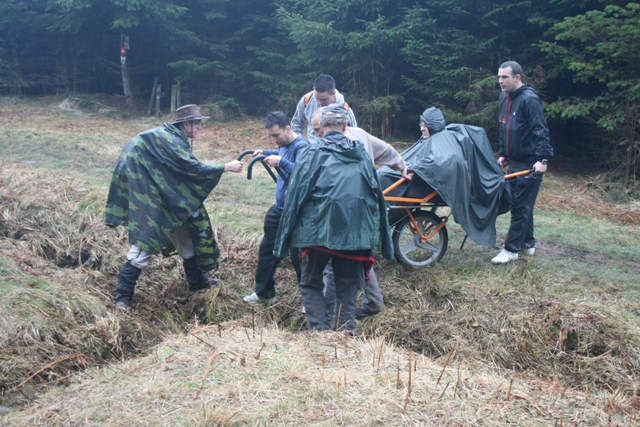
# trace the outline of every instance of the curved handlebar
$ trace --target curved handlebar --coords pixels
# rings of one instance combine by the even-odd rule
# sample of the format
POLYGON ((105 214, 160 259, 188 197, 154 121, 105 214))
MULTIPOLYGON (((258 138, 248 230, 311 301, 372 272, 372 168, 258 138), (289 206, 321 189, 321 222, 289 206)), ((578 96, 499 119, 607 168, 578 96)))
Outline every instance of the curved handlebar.
POLYGON ((241 161, 243 157, 249 154, 253 154, 255 150, 246 150, 241 153, 240 154, 237 158, 238 161, 241 161))
MULTIPOLYGON (((248 166, 247 171, 247 179, 251 180, 252 176, 252 172, 253 166, 257 161, 260 161, 274 181, 275 182, 277 182, 277 178, 276 176, 271 169, 263 160, 269 156, 262 155, 256 157, 252 159, 248 166)), ((278 168, 275 169, 278 170, 278 168)))
MULTIPOLYGON (((264 155, 260 155, 251 160, 247 168, 247 179, 252 180, 252 173, 253 165, 258 161, 260 161, 274 181, 277 182, 277 176, 273 172, 269 166, 263 160, 269 156, 264 155)), ((245 150, 237 156, 237 160, 240 161, 247 155, 255 153, 256 150, 245 150)), ((283 178, 286 182, 288 181, 283 174, 280 168, 276 166, 274 168, 277 172, 279 176, 283 178)))

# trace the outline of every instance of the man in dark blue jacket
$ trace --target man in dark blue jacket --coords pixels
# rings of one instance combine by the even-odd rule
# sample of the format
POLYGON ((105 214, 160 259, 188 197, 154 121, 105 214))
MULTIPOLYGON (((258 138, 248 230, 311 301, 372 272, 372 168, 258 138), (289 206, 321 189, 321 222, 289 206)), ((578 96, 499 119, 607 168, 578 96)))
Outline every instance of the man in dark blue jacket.
MULTIPOLYGON (((273 253, 275 241, 285 202, 285 198, 289 180, 297 157, 301 151, 308 146, 307 142, 292 130, 289 119, 283 112, 277 111, 268 114, 265 120, 265 126, 269 136, 278 146, 278 150, 256 150, 252 156, 266 155, 265 162, 272 167, 278 167, 281 173, 277 177, 275 203, 269 210, 265 216, 264 225, 264 235, 259 248, 258 266, 255 277, 255 292, 243 298, 244 301, 251 304, 260 302, 271 303, 276 302, 275 289, 275 284, 273 276, 280 261, 273 253)), ((298 249, 291 249, 290 254, 292 264, 296 272, 298 283, 301 279, 299 253, 298 249)))
POLYGON ((535 249, 533 210, 542 179, 543 174, 547 169, 547 159, 554 154, 549 142, 549 132, 543 112, 541 101, 533 88, 529 85, 522 82, 522 68, 516 61, 507 61, 500 66, 498 74, 499 83, 502 91, 499 100, 499 163, 501 167, 508 167, 508 174, 534 168, 535 175, 524 178, 517 178, 509 181, 512 195, 511 210, 511 222, 503 250, 490 261, 494 264, 504 264, 517 259, 519 250, 524 249, 525 255, 534 255, 535 249))

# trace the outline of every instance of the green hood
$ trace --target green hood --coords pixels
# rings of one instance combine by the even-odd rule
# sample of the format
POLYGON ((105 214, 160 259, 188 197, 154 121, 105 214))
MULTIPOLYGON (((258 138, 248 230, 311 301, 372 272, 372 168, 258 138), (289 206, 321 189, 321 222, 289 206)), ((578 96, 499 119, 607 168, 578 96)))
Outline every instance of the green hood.
POLYGON ((384 199, 374 166, 362 144, 350 140, 338 132, 328 132, 316 143, 311 145, 296 161, 289 187, 274 251, 275 255, 282 258, 288 254, 289 246, 302 248, 320 246, 334 250, 343 251, 381 249, 384 257, 389 258, 394 257, 384 199))

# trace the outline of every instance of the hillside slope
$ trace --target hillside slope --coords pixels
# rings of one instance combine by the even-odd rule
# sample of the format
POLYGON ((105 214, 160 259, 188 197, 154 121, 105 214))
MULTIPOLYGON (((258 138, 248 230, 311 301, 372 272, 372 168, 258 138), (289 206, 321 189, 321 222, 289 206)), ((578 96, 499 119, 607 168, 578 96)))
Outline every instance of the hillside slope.
MULTIPOLYGON (((497 251, 468 242, 460 249, 465 234, 452 218, 448 223, 450 246, 442 261, 430 269, 411 270, 394 261, 378 260, 375 267, 387 307, 383 313, 357 322, 358 338, 348 339, 339 334, 305 334, 305 318, 300 312, 301 300, 289 262, 285 260, 276 275, 278 303, 268 306, 248 306, 241 298, 252 291, 263 217, 273 200, 274 184, 263 170, 256 169, 253 179, 227 173, 206 201, 221 248, 220 285, 208 291, 188 292, 179 259, 155 257, 140 279, 130 314, 114 310, 112 291, 128 247, 126 229, 110 229, 103 225, 103 210, 112 167, 123 144, 138 131, 160 124, 158 120, 106 107, 108 99, 95 104, 52 98, 36 100, 1 98, 0 111, 5 128, 0 138, 0 409, 0 425, 337 425, 638 425, 640 421, 640 213, 638 202, 612 203, 595 178, 560 174, 562 159, 554 160, 543 184, 536 213, 537 254, 507 266, 492 266, 488 261, 497 251)), ((199 158, 222 164, 246 149, 270 147, 259 118, 229 123, 208 122, 193 148, 199 158)), ((498 218, 497 229, 502 240, 508 227, 508 214, 498 218)))

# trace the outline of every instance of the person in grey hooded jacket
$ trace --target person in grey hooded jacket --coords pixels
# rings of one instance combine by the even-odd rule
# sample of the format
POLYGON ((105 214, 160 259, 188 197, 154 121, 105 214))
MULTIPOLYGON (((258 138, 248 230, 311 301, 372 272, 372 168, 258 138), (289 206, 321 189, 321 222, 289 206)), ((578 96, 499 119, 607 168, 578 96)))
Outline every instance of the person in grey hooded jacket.
MULTIPOLYGON (((435 107, 428 107, 420 116, 420 129, 422 136, 416 143, 406 150, 407 153, 416 148, 419 144, 432 136, 445 130, 446 126, 446 120, 441 110, 435 107)), ((412 181, 407 191, 404 195, 406 197, 415 197, 422 198, 434 191, 434 189, 419 176, 416 176, 412 181)))
POLYGON ((297 105, 296 110, 291 121, 291 127, 294 132, 302 136, 306 127, 306 140, 310 143, 316 142, 319 138, 314 132, 311 122, 311 118, 314 112, 320 108, 325 107, 331 104, 338 104, 345 108, 348 121, 348 126, 357 127, 357 122, 354 114, 352 110, 346 102, 343 96, 336 88, 334 79, 329 75, 325 74, 321 74, 316 77, 313 86, 313 90, 302 97, 297 105))

